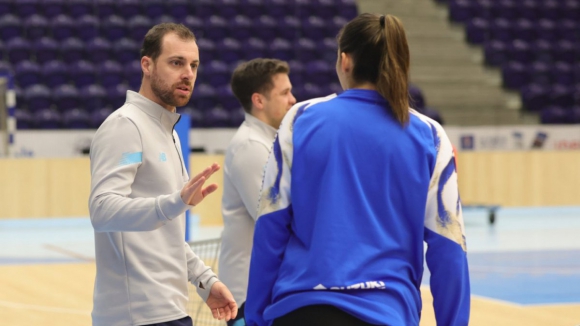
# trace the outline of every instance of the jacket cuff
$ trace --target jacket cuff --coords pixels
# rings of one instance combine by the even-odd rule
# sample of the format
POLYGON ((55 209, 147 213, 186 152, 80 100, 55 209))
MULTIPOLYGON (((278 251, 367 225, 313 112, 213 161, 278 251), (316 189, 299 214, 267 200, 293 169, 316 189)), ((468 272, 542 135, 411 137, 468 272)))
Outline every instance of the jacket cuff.
POLYGON ((206 302, 210 294, 211 289, 214 283, 219 281, 216 275, 210 269, 196 279, 195 283, 197 294, 202 298, 204 302, 206 302))
POLYGON ((181 198, 181 191, 178 191, 172 194, 159 196, 156 199, 156 210, 159 217, 167 220, 171 220, 181 215, 187 210, 192 208, 193 206, 185 204, 181 198))

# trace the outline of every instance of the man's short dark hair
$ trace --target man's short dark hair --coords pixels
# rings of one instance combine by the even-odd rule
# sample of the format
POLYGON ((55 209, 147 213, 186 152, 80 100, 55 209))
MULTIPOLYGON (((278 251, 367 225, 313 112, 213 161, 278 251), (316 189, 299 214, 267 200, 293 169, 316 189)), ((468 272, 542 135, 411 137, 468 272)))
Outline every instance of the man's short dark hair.
POLYGON ((246 112, 251 113, 252 103, 251 97, 255 93, 259 93, 267 96, 270 91, 274 86, 272 78, 275 74, 282 73, 289 74, 290 69, 287 63, 277 59, 257 58, 241 64, 234 70, 231 80, 231 87, 234 94, 243 107, 246 112))
POLYGON ((191 40, 196 41, 195 36, 191 30, 182 24, 168 23, 162 23, 152 27, 145 36, 140 53, 141 57, 146 56, 150 57, 154 62, 159 57, 162 52, 162 41, 164 36, 169 33, 175 33, 181 40, 191 40))

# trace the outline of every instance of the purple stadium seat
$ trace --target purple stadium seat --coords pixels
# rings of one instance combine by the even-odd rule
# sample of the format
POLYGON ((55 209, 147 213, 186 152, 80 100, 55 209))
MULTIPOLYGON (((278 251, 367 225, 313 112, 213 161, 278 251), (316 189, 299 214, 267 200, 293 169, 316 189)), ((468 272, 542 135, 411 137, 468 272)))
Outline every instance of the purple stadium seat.
POLYGON ((43 16, 37 14, 33 14, 27 18, 24 22, 26 33, 27 39, 32 40, 37 40, 42 37, 47 35, 49 31, 49 24, 47 19, 43 16))
POLYGON ((335 0, 335 3, 336 1, 338 7, 337 12, 338 10, 337 15, 341 16, 347 19, 348 20, 350 20, 356 17, 358 13, 355 0, 335 0))
POLYGON ((73 63, 69 66, 69 70, 71 73, 71 78, 77 88, 80 88, 97 83, 97 71, 95 67, 90 61, 81 60, 73 63))
POLYGON ((66 15, 62 14, 53 18, 52 23, 51 21, 52 27, 52 35, 55 40, 60 41, 75 36, 75 32, 77 28, 76 23, 72 18, 66 15))
POLYGON ((238 127, 244 122, 245 118, 245 112, 243 108, 239 106, 237 107, 239 108, 232 110, 231 109, 229 113, 230 117, 230 126, 233 127, 238 127))
POLYGON ((86 50, 84 42, 77 38, 72 37, 62 41, 60 45, 60 54, 63 61, 70 63, 78 61, 86 58, 86 50))
POLYGON ((301 32, 301 36, 311 39, 315 41, 320 41, 326 37, 330 36, 328 32, 328 28, 326 23, 322 18, 315 16, 309 16, 302 21, 301 32))
POLYGON ((16 108, 15 112, 15 116, 17 123, 17 129, 19 130, 23 130, 32 129, 35 127, 34 122, 32 115, 28 112, 22 109, 18 108, 16 108))
POLYGON ((97 17, 92 15, 84 15, 77 19, 77 27, 78 25, 77 36, 85 42, 87 42, 99 36, 99 21, 97 17))
POLYGON ((312 14, 316 16, 320 17, 327 21, 339 14, 338 9, 334 0, 316 0, 312 9, 313 10, 312 14))
POLYGON ((562 18, 563 11, 562 13, 563 6, 561 6, 559 1, 553 0, 544 0, 539 3, 539 9, 542 17, 548 19, 553 20, 557 20, 562 18))
POLYGON ((574 95, 573 90, 570 86, 564 85, 559 85, 557 84, 553 86, 549 95, 549 99, 551 104, 565 108, 571 108, 574 104, 574 95))
POLYGON ((142 80, 142 72, 141 63, 138 59, 134 61, 129 63, 124 66, 124 78, 128 83, 131 90, 138 91, 140 87, 142 80))
POLYGON ((47 37, 43 37, 35 43, 34 48, 34 52, 36 60, 39 64, 43 64, 49 61, 55 60, 58 58, 59 50, 59 43, 52 39, 47 37))
POLYGON ((189 13, 193 11, 190 5, 191 1, 187 0, 167 0, 167 14, 173 17, 178 21, 183 21, 189 13))
POLYGON ((573 20, 567 19, 561 20, 557 23, 558 36, 562 40, 566 40, 572 42, 578 42, 580 39, 580 23, 573 20))
POLYGON ((302 62, 307 62, 316 60, 320 59, 320 52, 315 41, 305 38, 300 38, 296 45, 297 51, 297 55, 298 59, 304 61, 302 62))
POLYGON ((30 42, 22 38, 18 37, 19 38, 13 38, 6 42, 6 47, 7 57, 8 61, 12 64, 16 64, 19 62, 30 59, 32 52, 32 50, 30 42))
POLYGON ((44 80, 44 84, 51 88, 54 88, 61 85, 65 84, 69 82, 69 75, 68 66, 59 60, 54 60, 45 63, 42 67, 42 71, 44 80))
POLYGON ((122 38, 116 42, 113 46, 113 52, 116 60, 123 65, 140 59, 140 45, 135 41, 131 39, 127 38, 122 38))
POLYGON ((344 91, 342 87, 339 82, 333 82, 335 83, 330 83, 327 87, 327 91, 328 95, 335 93, 335 94, 339 94, 343 92, 344 91))
POLYGON ((202 126, 203 122, 203 113, 200 111, 191 106, 183 106, 185 107, 181 107, 177 108, 177 113, 184 115, 185 114, 189 116, 190 118, 191 126, 192 128, 196 128, 202 126))
POLYGON ((540 115, 540 119, 542 124, 562 124, 567 122, 567 117, 568 115, 565 109, 555 106, 551 106, 545 108, 541 110, 540 115))
POLYGON ((12 14, 7 14, 0 17, 0 36, 2 40, 6 42, 14 38, 17 38, 23 36, 23 25, 20 18, 12 14))
POLYGON ((137 42, 141 42, 149 29, 154 25, 151 20, 147 17, 140 15, 130 18, 127 23, 128 33, 130 38, 137 42))
POLYGON ((240 40, 244 40, 250 38, 254 33, 254 29, 252 20, 246 16, 237 15, 230 20, 229 36, 235 39, 240 40))
POLYGON ((531 72, 530 77, 530 82, 536 84, 548 86, 552 83, 551 74, 551 64, 546 63, 538 61, 533 63, 529 68, 531 72))
POLYGON ((86 43, 87 54, 87 58, 95 64, 99 64, 106 61, 110 59, 112 55, 112 47, 109 41, 103 38, 98 37, 86 43))
POLYGON ((549 63, 553 62, 553 47, 552 45, 549 41, 541 39, 536 41, 532 44, 533 53, 535 54, 535 60, 537 61, 549 63))
POLYGON ((204 82, 209 82, 209 84, 216 88, 229 83, 231 72, 227 63, 217 60, 213 60, 203 66, 204 71, 203 72, 204 77, 204 82))
POLYGON ((14 9, 16 13, 17 13, 19 17, 26 18, 31 16, 37 13, 39 9, 39 0, 17 0, 19 1, 14 1, 14 9))
POLYGON ((79 93, 76 87, 69 85, 62 85, 55 88, 52 93, 54 103, 58 111, 63 112, 70 109, 79 107, 82 103, 79 93))
POLYGON ((92 113, 90 117, 90 124, 91 128, 97 129, 104 121, 113 111, 114 110, 108 107, 106 107, 97 110, 92 113))
POLYGON ((537 21, 540 15, 539 14, 539 10, 538 2, 533 0, 524 0, 519 6, 519 11, 520 17, 530 21, 537 21))
POLYGON ((277 38, 272 41, 270 45, 270 52, 269 56, 275 58, 287 61, 293 59, 294 59, 294 50, 290 42, 284 39, 277 38))
POLYGON ((57 16, 66 12, 65 5, 65 0, 42 0, 42 7, 41 5, 43 15, 48 18, 52 18, 57 16))
POLYGON ((493 6, 490 7, 490 17, 498 18, 502 18, 513 21, 519 17, 518 12, 519 8, 514 1, 510 0, 501 0, 498 2, 496 1, 493 6))
POLYGON ((255 36, 267 42, 271 42, 278 34, 277 30, 278 26, 278 23, 273 17, 265 15, 261 15, 255 23, 255 36))
POLYGON ((244 47, 242 47, 243 58, 246 60, 250 60, 256 58, 265 57, 267 52, 267 45, 263 40, 258 38, 253 37, 248 39, 244 47))
POLYGON ((502 74, 503 86, 510 89, 519 90, 528 83, 529 79, 529 73, 527 69, 527 66, 520 62, 510 62, 502 66, 502 74))
POLYGON ((208 17, 217 13, 217 9, 214 0, 196 0, 194 3, 192 0, 192 8, 196 17, 208 17))
POLYGON ((290 14, 295 14, 295 8, 289 0, 268 0, 266 4, 266 8, 267 14, 272 16, 277 20, 279 20, 286 16, 290 14))
POLYGON ((330 94, 325 94, 325 91, 319 86, 313 83, 308 82, 304 84, 303 90, 302 92, 306 99, 308 99, 325 96, 330 94))
POLYGON ((93 15, 95 10, 92 0, 67 0, 67 10, 69 15, 73 17, 80 17, 86 15, 93 15))
POLYGON ((227 111, 230 112, 240 107, 240 103, 234 95, 229 84, 225 84, 216 88, 217 95, 221 106, 223 108, 227 111))
POLYGON ((11 0, 0 0, 0 17, 10 14, 14 12, 13 5, 13 1, 11 0))
POLYGON ((165 1, 163 0, 144 0, 143 3, 143 11, 145 15, 152 19, 153 19, 157 18, 166 14, 166 8, 165 1))
POLYGON ((297 85, 299 85, 303 84, 304 80, 303 74, 305 69, 303 63, 297 60, 290 60, 288 63, 290 70, 290 75, 289 75, 291 82, 293 85, 293 87, 297 87, 297 85))
POLYGON ((237 15, 241 12, 241 9, 239 0, 214 0, 216 4, 217 14, 222 17, 223 17, 227 20, 230 21, 237 15))
POLYGON ((556 84, 569 85, 574 85, 575 79, 573 68, 571 64, 564 62, 556 62, 552 67, 551 71, 552 73, 552 79, 556 84))
POLYGON ((142 6, 139 0, 118 0, 116 1, 117 7, 117 15, 127 18, 143 14, 142 10, 142 6))
POLYGON ((176 22, 174 18, 174 17, 167 15, 162 15, 152 20, 154 25, 156 25, 162 23, 172 23, 176 22))
POLYGON ((562 14, 564 18, 577 22, 580 21, 580 4, 578 1, 574 0, 566 0, 568 1, 564 2, 563 7, 562 14))
POLYGON ((517 20, 513 26, 514 37, 521 40, 528 42, 532 42, 537 39, 536 30, 531 20, 521 18, 523 19, 517 20))
POLYGON ((15 67, 15 78, 17 85, 21 87, 21 88, 25 88, 32 85, 41 83, 42 77, 40 66, 36 63, 26 60, 18 63, 15 67))
POLYGON ((311 61, 306 63, 305 67, 304 74, 306 81, 319 85, 326 85, 337 80, 334 65, 322 60, 317 60, 315 61, 311 61))
POLYGON ((187 15, 183 20, 183 24, 189 28, 195 34, 198 39, 203 38, 204 34, 203 35, 204 24, 203 20, 198 17, 190 15, 187 15))
POLYGON ((215 88, 208 84, 200 84, 195 87, 190 103, 199 110, 206 111, 218 105, 217 94, 215 88))
POLYGON ((204 37, 214 40, 220 40, 224 38, 228 35, 229 22, 224 18, 216 15, 211 15, 205 22, 204 33, 204 37))
POLYGON ((233 38, 226 38, 216 43, 216 53, 219 59, 227 63, 232 63, 238 61, 242 59, 242 52, 241 50, 242 46, 240 42, 233 38))
POLYGON ((329 37, 325 38, 322 42, 324 50, 321 59, 332 63, 336 62, 337 58, 338 45, 335 37, 329 37))
POLYGON ((472 3, 466 0, 458 0, 450 2, 449 7, 449 19, 452 21, 462 23, 466 22, 473 16, 471 11, 472 3))
POLYGON ((300 36, 301 25, 301 21, 297 17, 293 16, 285 16, 279 23, 277 31, 277 37, 289 40, 297 40, 300 36))
POLYGON ((558 32, 557 30, 555 21, 552 20, 542 19, 537 23, 536 30, 536 34, 538 38, 548 40, 554 40, 558 38, 558 32))
POLYGON ((52 104, 52 94, 50 89, 44 85, 40 84, 29 86, 23 93, 25 101, 29 112, 33 113, 38 111, 42 109, 50 108, 52 104))
POLYGON ((204 58, 215 58, 216 54, 216 46, 214 42, 207 38, 202 38, 197 40, 197 44, 199 49, 201 60, 204 60, 204 58))
POLYGON ((549 102, 549 89, 541 85, 534 84, 530 84, 522 88, 521 95, 522 104, 525 109, 529 111, 538 112, 548 106, 549 102))
POLYGON ((91 85, 88 85, 80 89, 79 92, 80 95, 83 100, 82 106, 89 112, 93 112, 105 107, 106 99, 107 94, 105 90, 102 86, 95 84, 91 85))
POLYGON ((95 2, 95 7, 97 10, 97 14, 100 19, 104 19, 109 16, 113 15, 118 14, 117 9, 117 1, 115 0, 94 0, 95 2))
POLYGON ((509 45, 507 50, 509 61, 516 61, 525 64, 527 64, 531 62, 533 58, 530 45, 526 42, 521 40, 516 39, 509 45))
POLYGON ((230 127, 230 116, 228 112, 224 109, 218 106, 211 109, 204 114, 204 118, 203 123, 205 127, 222 128, 230 127))
MULTIPOLYGON (((470 3, 470 8, 471 18, 481 18, 488 21, 492 19, 498 17, 493 17, 492 10, 494 5, 498 5, 498 3, 494 1, 484 0, 480 0, 478 1, 474 1, 470 3)), ((469 22, 472 19, 468 19, 469 22)))
POLYGON ((77 108, 65 111, 62 115, 62 124, 64 128, 73 129, 86 129, 90 128, 90 117, 88 113, 84 110, 77 108))
POLYGON ((558 61, 572 63, 576 62, 580 53, 576 53, 577 48, 579 43, 575 43, 571 41, 565 40, 557 42, 553 49, 553 60, 558 61))
POLYGON ((123 71, 122 67, 118 62, 110 60, 106 60, 108 61, 103 62, 98 70, 100 83, 107 88, 111 87, 115 87, 120 84, 124 81, 123 71))
MULTIPOLYGON (((127 36, 127 27, 125 21, 121 16, 116 15, 112 15, 105 18, 101 21, 101 35, 107 39, 111 41, 116 41, 122 38, 127 36)), ((130 16, 124 16, 127 17, 132 17, 130 16)))
POLYGON ((567 119, 568 117, 568 123, 575 124, 580 124, 580 106, 575 106, 568 110, 567 119))
POLYGON ((257 19, 261 16, 265 14, 265 12, 266 0, 240 0, 240 5, 241 13, 246 16, 252 19, 257 19))
POLYGON ((0 73, 13 73, 13 71, 12 67, 9 63, 4 61, 0 61, 0 73))
POLYGON ((341 16, 333 16, 328 24, 328 33, 329 37, 335 38, 342 27, 348 23, 347 19, 341 16))
POLYGON ((123 84, 119 84, 113 87, 110 87, 106 84, 107 98, 108 105, 116 109, 124 105, 126 98, 126 94, 129 89, 127 85, 123 84))
POLYGON ((62 126, 62 117, 60 113, 53 109, 43 109, 35 114, 35 124, 37 128, 42 129, 60 129, 62 126))
POLYGON ((490 26, 489 33, 491 39, 505 42, 509 42, 513 40, 513 28, 512 23, 510 20, 503 18, 497 18, 492 22, 490 26))
POLYGON ((466 38, 469 43, 474 44, 483 44, 487 38, 487 34, 489 29, 489 23, 486 19, 478 17, 470 19, 466 26, 466 38))

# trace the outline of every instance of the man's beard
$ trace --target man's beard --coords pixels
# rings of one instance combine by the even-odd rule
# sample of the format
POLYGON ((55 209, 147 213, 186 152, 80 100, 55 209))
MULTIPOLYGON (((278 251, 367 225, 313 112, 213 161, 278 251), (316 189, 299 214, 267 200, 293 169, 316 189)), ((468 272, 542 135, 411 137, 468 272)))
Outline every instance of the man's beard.
POLYGON ((174 95, 174 91, 178 85, 182 85, 187 86, 191 89, 191 83, 188 81, 184 81, 181 83, 175 85, 169 86, 159 78, 156 72, 153 72, 151 79, 151 87, 153 92, 161 101, 167 105, 176 107, 180 107, 185 105, 188 103, 191 96, 191 92, 187 97, 183 97, 174 95))

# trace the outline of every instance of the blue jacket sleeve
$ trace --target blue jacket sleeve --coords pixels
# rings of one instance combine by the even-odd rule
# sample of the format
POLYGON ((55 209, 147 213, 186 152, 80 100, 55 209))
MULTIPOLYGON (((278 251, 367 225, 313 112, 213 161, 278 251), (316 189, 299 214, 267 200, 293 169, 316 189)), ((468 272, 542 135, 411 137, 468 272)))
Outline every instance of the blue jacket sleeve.
POLYGON ((433 120, 426 121, 433 129, 434 145, 437 150, 437 159, 432 174, 426 207, 424 239, 427 244, 426 261, 431 274, 430 284, 437 325, 452 326, 468 325, 470 310, 470 289, 463 218, 461 204, 458 189, 456 165, 452 145, 442 127, 433 120))

